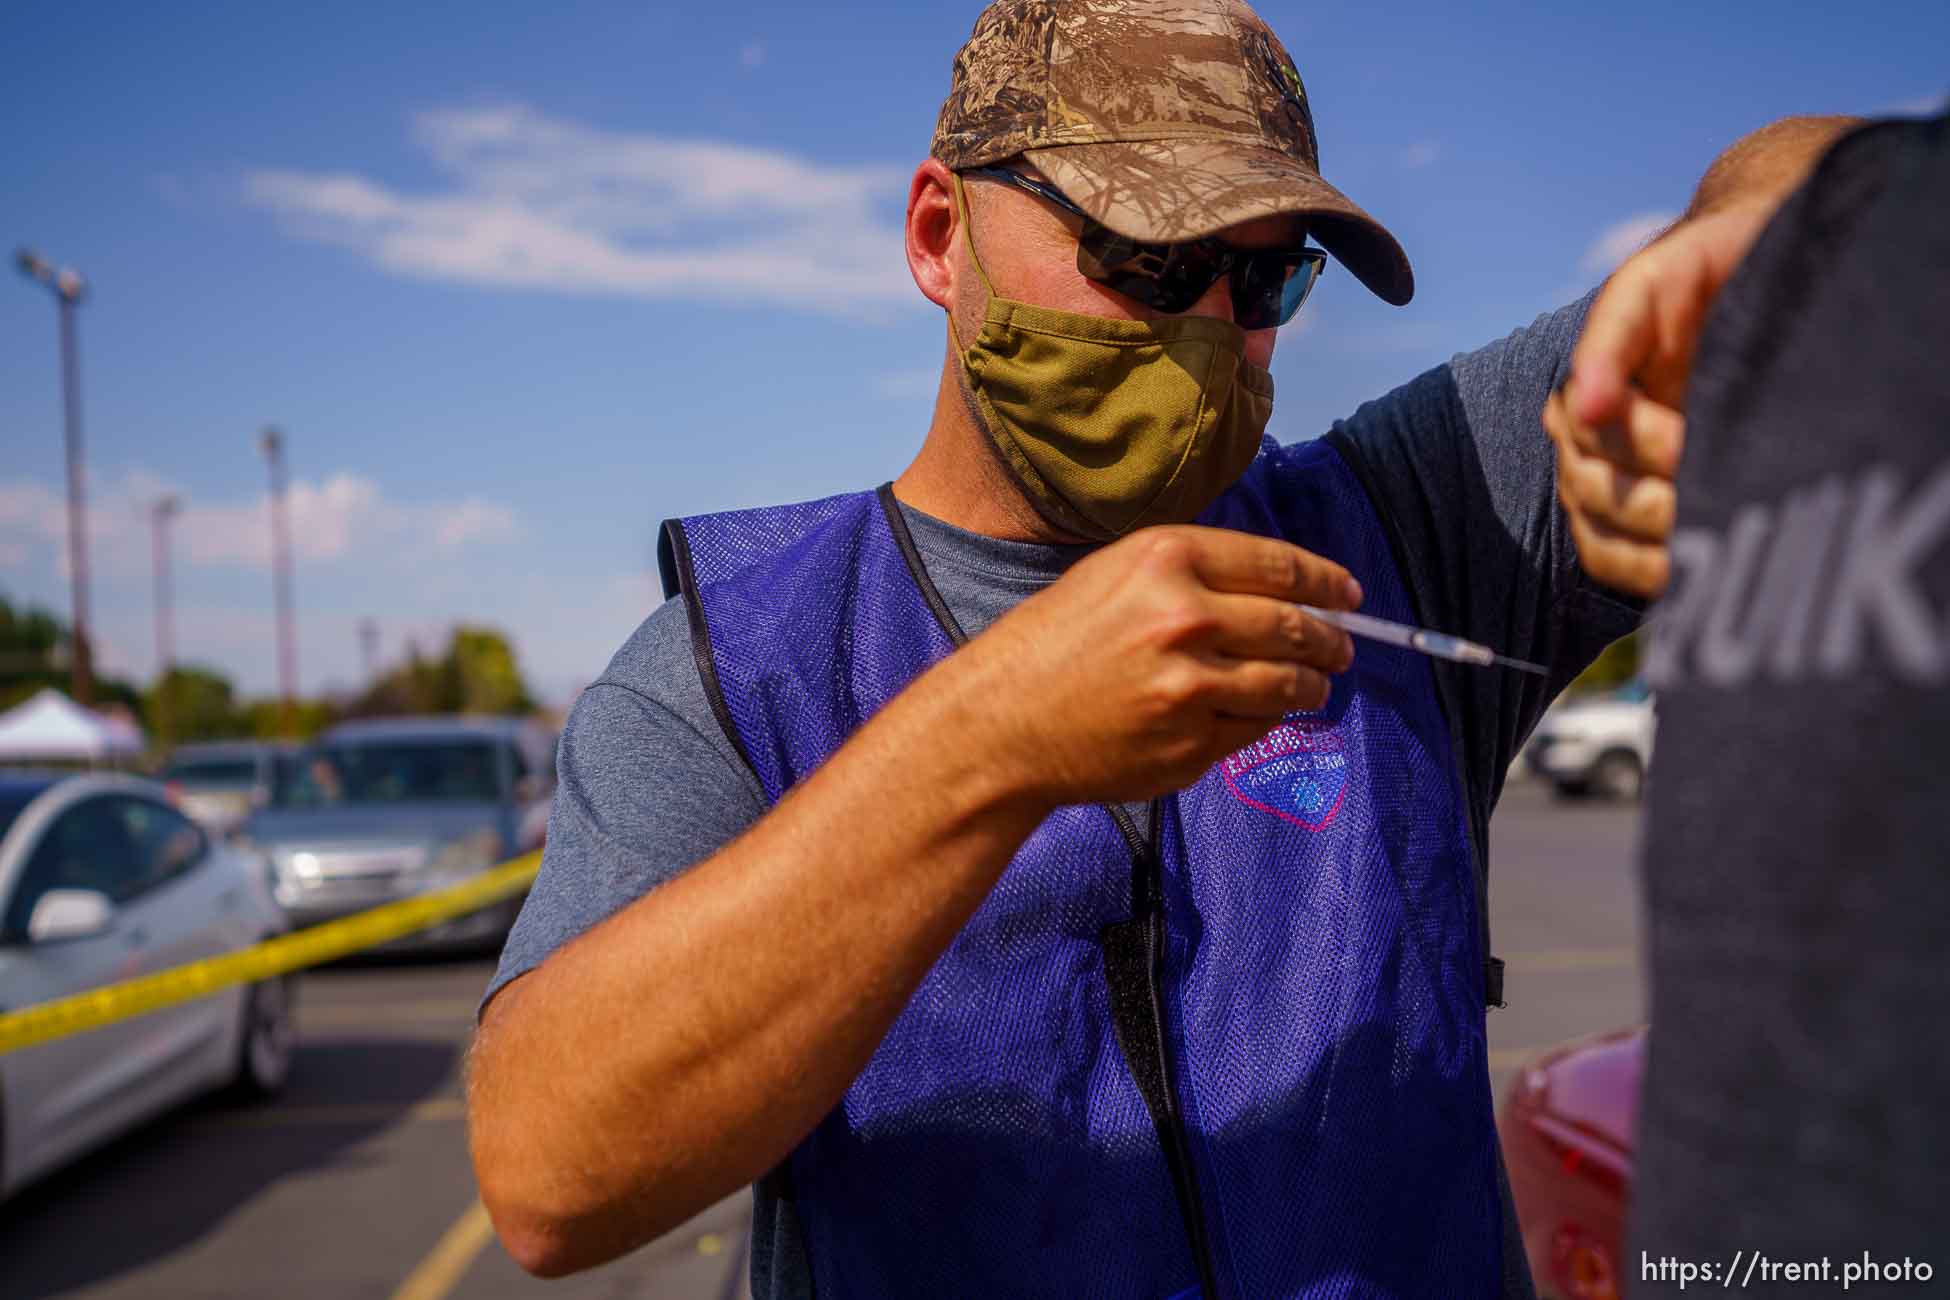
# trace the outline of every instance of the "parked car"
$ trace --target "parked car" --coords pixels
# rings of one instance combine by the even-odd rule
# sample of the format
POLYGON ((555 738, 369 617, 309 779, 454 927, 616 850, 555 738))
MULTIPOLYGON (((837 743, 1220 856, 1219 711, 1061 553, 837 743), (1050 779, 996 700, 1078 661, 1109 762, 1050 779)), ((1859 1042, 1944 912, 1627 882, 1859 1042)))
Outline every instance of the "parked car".
POLYGON ((214 834, 224 836, 236 830, 256 806, 267 800, 275 780, 277 764, 295 752, 296 746, 280 743, 239 741, 190 744, 173 750, 157 779, 162 782, 175 805, 214 834))
MULTIPOLYGON (((540 723, 508 718, 418 717, 350 722, 333 728, 292 759, 266 803, 246 821, 243 837, 273 865, 276 899, 296 926, 320 923, 411 895, 454 885, 542 843, 554 789, 554 734, 540 723)), ((397 941, 399 947, 471 947, 501 942, 523 901, 519 897, 397 941)))
POLYGON ((1635 1129, 1644 1067, 1646 1029, 1642 1027, 1615 1031, 1553 1049, 1522 1069, 1513 1083, 1499 1117, 1499 1129, 1527 1255, 1541 1300, 1613 1300, 1625 1292, 1624 1226, 1634 1175, 1635 1129))
MULTIPOLYGON (((287 929, 258 859, 219 843, 168 803, 161 785, 128 777, 50 773, 0 774, 0 1008, 18 1009, 248 946, 287 929)), ((268 1095, 283 1086, 292 1062, 294 979, 289 976, 213 995, 83 1033, 0 1055, 0 1198, 191 1096, 226 1085, 244 1094, 268 1095)))
POLYGON ((1637 799, 1642 792, 1644 777, 1650 765, 1656 721, 1653 696, 1643 681, 1634 681, 1612 691, 1567 697, 1544 713, 1524 753, 1530 771, 1553 782, 1561 795, 1574 796, 1595 793, 1615 799, 1637 799))

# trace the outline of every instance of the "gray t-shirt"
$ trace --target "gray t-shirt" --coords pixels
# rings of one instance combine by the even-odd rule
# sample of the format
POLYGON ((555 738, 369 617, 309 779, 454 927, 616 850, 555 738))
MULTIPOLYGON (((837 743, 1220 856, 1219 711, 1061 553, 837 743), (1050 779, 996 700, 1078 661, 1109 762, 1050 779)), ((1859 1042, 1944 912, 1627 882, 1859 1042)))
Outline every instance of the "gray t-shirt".
MULTIPOLYGON (((1442 664, 1435 669, 1463 777, 1480 873, 1485 856, 1485 829, 1508 766, 1548 701, 1606 645, 1636 627, 1640 608, 1593 587, 1582 573, 1554 489, 1554 452, 1538 421, 1545 396, 1563 375, 1588 298, 1482 349, 1452 360, 1355 413, 1327 435, 1362 479, 1388 528, 1420 621, 1552 666, 1549 679, 1442 664)), ((558 790, 541 873, 510 936, 488 994, 541 963, 551 951, 727 844, 768 810, 763 792, 717 723, 699 678, 683 603, 673 599, 654 611, 572 709, 560 743, 558 790)), ((1091 548, 1012 543, 971 533, 902 506, 918 551, 948 606, 971 638, 1022 599, 1050 584, 1091 548)), ((759 1187, 756 1194, 752 1283, 755 1300, 799 1300, 812 1292, 793 1208, 759 1187)), ((1533 1294, 1505 1187, 1505 1297, 1533 1294)))
POLYGON ((1950 1292, 1950 711, 1950 179, 1950 117, 1867 126, 1836 145, 1763 233, 1722 293, 1700 343, 1689 393, 1673 549, 1675 582, 1656 619, 1646 670, 1660 692, 1660 759, 1648 792, 1644 861, 1652 1018, 1626 1276, 1633 1296, 1677 1296, 1680 1263, 1716 1270, 1703 1283, 1765 1297, 1850 1293, 1916 1297, 1950 1292))

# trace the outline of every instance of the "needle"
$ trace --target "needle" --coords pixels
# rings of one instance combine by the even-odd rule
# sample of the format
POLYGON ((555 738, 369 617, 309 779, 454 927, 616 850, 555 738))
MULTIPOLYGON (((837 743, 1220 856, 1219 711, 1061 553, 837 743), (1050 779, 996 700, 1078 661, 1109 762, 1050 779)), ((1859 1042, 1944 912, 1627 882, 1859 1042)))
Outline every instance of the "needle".
POLYGON ((1547 675, 1547 669, 1541 665, 1500 654, 1488 647, 1456 636, 1411 626, 1360 613, 1329 610, 1302 604, 1302 611, 1351 634, 1414 650, 1430 656, 1461 663, 1483 666, 1504 666, 1539 675, 1547 675))

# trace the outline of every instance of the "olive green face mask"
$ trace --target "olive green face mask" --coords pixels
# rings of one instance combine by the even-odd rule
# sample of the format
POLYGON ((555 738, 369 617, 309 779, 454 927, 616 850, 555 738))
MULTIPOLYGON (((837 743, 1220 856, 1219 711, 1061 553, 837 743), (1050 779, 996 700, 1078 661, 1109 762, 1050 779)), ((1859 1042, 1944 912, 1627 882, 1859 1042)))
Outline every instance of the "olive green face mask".
POLYGON ((949 312, 949 325, 977 420, 1042 516, 1068 533, 1092 540, 1109 541, 1143 525, 1190 521, 1240 478, 1256 454, 1273 405, 1271 374, 1245 360, 1245 332, 1229 320, 1185 315, 1153 321, 1110 319, 1040 307, 997 297, 969 238, 967 204, 957 175, 956 198, 969 255, 990 297, 983 326, 971 345, 964 346, 949 312))

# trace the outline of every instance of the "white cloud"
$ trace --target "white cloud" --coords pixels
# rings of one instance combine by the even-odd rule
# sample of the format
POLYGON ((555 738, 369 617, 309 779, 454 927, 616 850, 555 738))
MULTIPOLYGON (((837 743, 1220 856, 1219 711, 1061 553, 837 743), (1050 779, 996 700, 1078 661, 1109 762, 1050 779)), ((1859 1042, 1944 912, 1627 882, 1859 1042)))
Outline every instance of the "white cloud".
MULTIPOLYGON (((419 543, 448 551, 473 541, 505 541, 517 532, 516 518, 510 508, 474 497, 452 502, 399 503, 388 499, 373 480, 341 471, 320 482, 294 481, 289 487, 288 504, 294 551, 301 559, 336 560, 356 549, 419 543)), ((193 562, 264 567, 270 562, 270 529, 268 496, 249 501, 206 505, 187 503, 177 525, 177 535, 193 562)))
POLYGON ((1891 106, 1882 112, 1889 115, 1906 116, 1933 116, 1950 107, 1950 93, 1940 91, 1934 93, 1922 95, 1891 106))
MULTIPOLYGON (((480 498, 409 502, 392 499, 372 480, 343 470, 321 481, 294 480, 288 498, 293 548, 298 559, 316 562, 381 551, 395 554, 418 547, 445 552, 476 544, 509 540, 520 533, 519 519, 510 507, 480 498)), ((92 568, 106 576, 147 574, 151 561, 150 509, 159 497, 172 493, 184 499, 171 536, 178 563, 268 568, 271 547, 268 493, 241 500, 209 501, 190 498, 169 482, 141 468, 129 468, 115 481, 89 487, 88 528, 92 568)), ((66 496, 43 482, 24 480, 0 481, 0 547, 24 557, 40 546, 51 547, 57 570, 66 575, 66 496)))
POLYGON ((509 507, 475 498, 471 498, 442 509, 436 519, 433 534, 436 545, 444 549, 453 549, 475 541, 499 541, 513 539, 519 531, 515 514, 509 507))
POLYGON ((31 534, 42 540, 57 540, 64 535, 63 499, 43 484, 31 481, 0 482, 0 533, 31 534))
POLYGON ((1425 140, 1413 144, 1403 152, 1400 159, 1401 165, 1408 169, 1418 169, 1436 161, 1440 153, 1440 142, 1433 140, 1425 140))
POLYGON ((787 153, 714 141, 599 130, 513 106, 427 111, 414 119, 413 136, 448 183, 436 192, 407 193, 362 175, 281 170, 252 171, 244 181, 247 202, 277 214, 295 236, 349 247, 384 269, 409 276, 530 290, 779 303, 843 313, 890 302, 917 302, 903 257, 901 228, 891 209, 901 201, 906 172, 893 167, 830 167, 787 153))
POLYGON ((1588 274, 1607 275, 1678 219, 1678 213, 1656 211, 1638 214, 1615 223, 1601 232, 1580 259, 1579 268, 1588 274))

